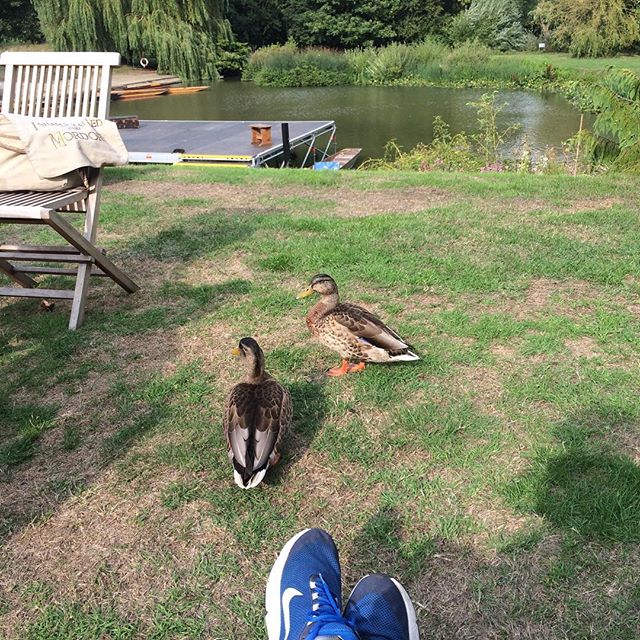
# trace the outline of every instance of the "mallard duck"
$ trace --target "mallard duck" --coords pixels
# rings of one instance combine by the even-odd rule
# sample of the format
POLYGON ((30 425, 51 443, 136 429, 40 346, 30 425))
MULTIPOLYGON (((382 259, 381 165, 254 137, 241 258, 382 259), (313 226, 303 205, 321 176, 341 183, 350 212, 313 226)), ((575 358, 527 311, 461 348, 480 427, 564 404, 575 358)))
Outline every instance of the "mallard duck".
POLYGON ((328 375, 337 376, 364 370, 366 362, 384 363, 419 360, 419 356, 412 351, 410 346, 394 331, 388 327, 376 316, 365 309, 354 304, 339 301, 338 287, 332 277, 326 274, 318 274, 312 278, 310 286, 298 294, 297 298, 304 298, 317 292, 322 297, 308 312, 306 322, 312 334, 322 343, 339 353, 342 359, 341 365, 328 371, 328 375))
POLYGON ((291 422, 292 412, 291 396, 285 388, 265 371, 263 352, 256 340, 250 337, 244 337, 239 343, 238 347, 232 350, 232 354, 243 357, 246 367, 246 376, 245 381, 234 386, 227 399, 224 416, 224 428, 228 450, 228 455, 233 465, 235 482, 239 487, 247 489, 255 487, 262 481, 268 468, 278 462, 280 458, 278 448, 283 435, 291 422))

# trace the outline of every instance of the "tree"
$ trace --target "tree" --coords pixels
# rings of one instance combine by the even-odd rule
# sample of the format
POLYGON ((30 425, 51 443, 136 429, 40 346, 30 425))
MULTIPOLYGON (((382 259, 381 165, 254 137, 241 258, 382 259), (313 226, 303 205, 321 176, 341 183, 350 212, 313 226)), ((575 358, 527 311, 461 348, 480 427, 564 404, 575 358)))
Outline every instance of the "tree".
POLYGON ((476 40, 489 47, 504 50, 516 50, 524 47, 526 35, 524 27, 525 13, 525 3, 521 0, 472 0, 469 8, 454 17, 449 27, 449 37, 455 43, 470 40, 476 40))
POLYGON ((232 38, 228 22, 224 19, 225 0, 34 0, 43 32, 48 42, 57 50, 118 50, 126 60, 137 62, 142 57, 155 59, 159 70, 178 74, 184 78, 216 78, 215 42, 221 37, 232 38))
POLYGON ((444 25, 445 9, 443 1, 406 0, 408 1, 396 3, 395 11, 390 17, 395 27, 397 39, 407 43, 423 40, 427 36, 440 32, 444 25))
POLYGON ((363 0, 359 2, 342 0, 285 0, 282 10, 287 26, 287 35, 301 46, 324 46, 336 48, 352 48, 360 46, 380 46, 395 41, 409 42, 421 39, 426 35, 439 29, 443 14, 444 0, 363 0))
POLYGON ((533 18, 540 25, 543 35, 548 32, 552 45, 559 49, 568 50, 576 57, 586 56, 593 57, 610 55, 629 48, 640 41, 639 8, 638 0, 541 0, 532 13, 533 18))
POLYGON ((35 10, 30 0, 3 0, 0 3, 0 42, 20 41, 23 42, 39 42, 42 38, 42 34, 40 30, 35 10))
POLYGON ((234 36, 239 40, 247 43, 252 47, 256 48, 276 43, 281 44, 287 40, 287 35, 285 21, 281 7, 281 3, 276 0, 229 0, 228 18, 234 36))

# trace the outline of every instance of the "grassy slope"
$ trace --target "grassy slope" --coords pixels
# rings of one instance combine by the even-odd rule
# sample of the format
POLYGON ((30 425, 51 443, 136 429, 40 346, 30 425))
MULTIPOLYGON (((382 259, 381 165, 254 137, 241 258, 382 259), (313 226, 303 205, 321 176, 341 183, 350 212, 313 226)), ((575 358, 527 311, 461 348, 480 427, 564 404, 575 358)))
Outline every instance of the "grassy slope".
MULTIPOLYGON (((102 280, 91 287, 86 326, 68 334, 65 304, 45 314, 32 302, 2 301, 0 333, 0 501, 4 547, 0 560, 0 629, 9 639, 206 638, 262 639, 263 591, 268 570, 284 540, 300 528, 313 525, 328 528, 338 540, 348 587, 365 571, 380 570, 399 576, 415 599, 421 627, 428 638, 637 638, 640 628, 640 497, 639 436, 640 238, 638 181, 604 177, 351 173, 144 168, 109 170, 101 224, 101 242, 136 275, 145 290, 129 298, 102 280), (280 465, 257 491, 241 492, 233 484, 221 433, 221 408, 227 391, 242 376, 228 350, 244 335, 256 335, 265 348, 268 368, 292 390, 296 419, 280 465), (303 319, 308 305, 294 297, 313 273, 332 273, 347 299, 368 305, 413 342, 423 359, 414 366, 368 367, 366 373, 329 381, 321 373, 338 358, 308 340, 303 319)), ((33 228, 29 237, 43 241, 43 231, 33 228)))
POLYGON ((570 72, 579 73, 587 73, 601 71, 606 69, 611 66, 631 69, 637 73, 640 73, 640 56, 620 56, 600 58, 575 58, 565 53, 551 53, 511 52, 513 53, 497 54, 493 58, 507 60, 511 63, 520 61, 524 63, 541 61, 561 69, 565 69, 570 72))

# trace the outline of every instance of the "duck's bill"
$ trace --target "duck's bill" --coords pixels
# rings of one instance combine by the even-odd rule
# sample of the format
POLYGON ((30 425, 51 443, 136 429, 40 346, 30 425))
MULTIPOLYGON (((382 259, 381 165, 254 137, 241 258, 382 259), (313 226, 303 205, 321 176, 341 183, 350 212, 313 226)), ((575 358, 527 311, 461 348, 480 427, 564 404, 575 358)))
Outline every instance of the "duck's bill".
POLYGON ((296 297, 298 299, 306 298, 314 293, 313 288, 309 287, 304 290, 298 293, 296 297))
POLYGON ((231 351, 231 354, 235 356, 240 356, 241 354, 241 352, 239 348, 238 347, 234 347, 231 351))

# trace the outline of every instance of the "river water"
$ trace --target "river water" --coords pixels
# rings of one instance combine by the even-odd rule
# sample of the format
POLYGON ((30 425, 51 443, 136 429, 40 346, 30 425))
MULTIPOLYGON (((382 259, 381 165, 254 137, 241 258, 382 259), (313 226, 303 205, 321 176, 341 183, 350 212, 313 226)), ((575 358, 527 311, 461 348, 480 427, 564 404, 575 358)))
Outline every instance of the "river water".
MULTIPOLYGON (((111 115, 137 115, 142 119, 197 120, 335 120, 337 127, 337 147, 362 147, 362 157, 381 157, 386 142, 393 138, 406 150, 421 142, 430 143, 433 133, 432 121, 439 114, 451 127, 452 134, 463 130, 470 134, 477 130, 476 111, 467 102, 478 100, 488 90, 423 87, 362 87, 264 88, 249 82, 226 81, 216 83, 207 91, 186 95, 165 96, 125 103, 112 102, 111 115)), ((499 116, 499 126, 504 127, 519 123, 521 127, 504 151, 515 154, 525 138, 535 154, 544 151, 547 147, 560 148, 563 142, 578 131, 580 114, 568 101, 558 94, 542 94, 524 91, 505 90, 498 93, 498 102, 507 104, 499 116)))

